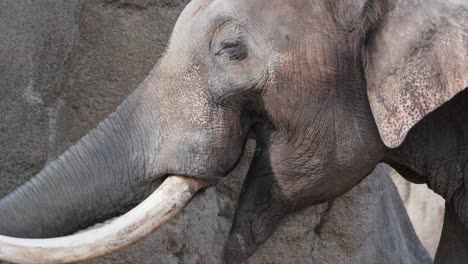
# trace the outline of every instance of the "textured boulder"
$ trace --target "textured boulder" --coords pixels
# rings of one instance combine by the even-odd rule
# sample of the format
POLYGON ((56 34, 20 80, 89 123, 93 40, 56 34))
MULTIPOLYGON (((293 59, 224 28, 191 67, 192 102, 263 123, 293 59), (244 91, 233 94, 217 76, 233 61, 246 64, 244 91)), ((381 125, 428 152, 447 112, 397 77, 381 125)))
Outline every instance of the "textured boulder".
MULTIPOLYGON (((1 0, 0 8, 0 198, 35 174, 44 164, 53 159, 111 112, 141 81, 160 57, 176 19, 188 0, 70 0, 66 1, 52 0, 31 1, 21 0, 1 0)), ((414 233, 396 189, 388 176, 388 168, 382 166, 375 173, 342 197, 326 204, 311 207, 288 217, 273 236, 247 263, 429 263, 430 259, 414 233)), ((180 216, 157 233, 126 250, 88 263, 221 263, 222 246, 227 236, 245 171, 248 166, 248 156, 240 169, 213 188, 196 197, 180 216)))

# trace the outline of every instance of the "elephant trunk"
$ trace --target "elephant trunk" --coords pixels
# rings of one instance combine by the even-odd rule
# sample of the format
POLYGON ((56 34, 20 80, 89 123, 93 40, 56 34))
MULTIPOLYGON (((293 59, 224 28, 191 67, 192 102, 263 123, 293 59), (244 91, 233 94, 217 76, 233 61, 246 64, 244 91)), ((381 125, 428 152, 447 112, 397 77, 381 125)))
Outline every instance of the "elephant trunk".
POLYGON ((0 235, 19 237, 37 238, 52 237, 66 235, 87 227, 99 221, 108 219, 125 212, 137 203, 142 201, 151 191, 151 185, 144 179, 157 172, 151 166, 154 162, 158 146, 158 123, 156 111, 149 111, 148 106, 141 104, 143 87, 139 88, 121 104, 116 111, 56 160, 47 165, 41 172, 15 191, 0 200, 0 235))

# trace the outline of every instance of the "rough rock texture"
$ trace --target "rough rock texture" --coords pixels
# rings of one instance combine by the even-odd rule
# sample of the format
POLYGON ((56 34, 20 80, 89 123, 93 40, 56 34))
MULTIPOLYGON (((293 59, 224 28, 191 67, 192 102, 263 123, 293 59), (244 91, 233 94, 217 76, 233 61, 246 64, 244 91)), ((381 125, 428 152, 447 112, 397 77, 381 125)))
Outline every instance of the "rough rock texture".
POLYGON ((411 221, 417 234, 424 246, 432 257, 434 257, 440 240, 443 225, 445 208, 445 200, 440 196, 432 191, 424 184, 413 184, 407 181, 396 172, 393 169, 390 174, 399 192, 411 221))
MULTIPOLYGON (((188 0, 45 0, 37 1, 15 0, 1 0, 0 8, 0 198, 36 173, 47 161, 52 159, 77 140, 113 110, 119 102, 137 86, 160 56, 177 16, 188 0)), ((281 227, 273 236, 247 263, 429 263, 430 259, 415 235, 398 194, 387 173, 386 168, 380 167, 379 171, 344 196, 329 203, 309 208, 287 218, 281 227)), ((230 226, 243 175, 248 163, 247 158, 241 169, 217 186, 196 197, 180 216, 158 233, 122 252, 88 263, 220 263, 222 246, 230 226)))

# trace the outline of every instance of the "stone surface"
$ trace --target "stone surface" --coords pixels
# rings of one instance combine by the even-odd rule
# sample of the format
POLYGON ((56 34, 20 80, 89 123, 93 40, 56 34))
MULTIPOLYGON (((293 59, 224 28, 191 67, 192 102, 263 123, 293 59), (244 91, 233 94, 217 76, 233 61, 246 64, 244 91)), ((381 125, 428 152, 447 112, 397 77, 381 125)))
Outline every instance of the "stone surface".
MULTIPOLYGON (((53 159, 111 112, 143 79, 162 53, 177 16, 188 0, 70 0, 66 1, 52 0, 1 0, 0 8, 0 197, 11 191, 32 176, 48 161, 53 159)), ((416 237, 397 192, 387 174, 386 167, 381 169, 342 197, 332 202, 308 208, 288 217, 273 236, 247 263, 426 263, 430 261, 416 237)), ((180 216, 157 233, 126 250, 88 263, 221 263, 221 250, 228 233, 243 178, 248 162, 247 157, 241 168, 217 186, 196 197, 180 216)))
POLYGON ((413 184, 407 181, 396 172, 393 169, 390 174, 398 190, 417 235, 431 256, 434 257, 440 240, 443 225, 445 208, 445 200, 440 196, 431 190, 424 184, 413 184))

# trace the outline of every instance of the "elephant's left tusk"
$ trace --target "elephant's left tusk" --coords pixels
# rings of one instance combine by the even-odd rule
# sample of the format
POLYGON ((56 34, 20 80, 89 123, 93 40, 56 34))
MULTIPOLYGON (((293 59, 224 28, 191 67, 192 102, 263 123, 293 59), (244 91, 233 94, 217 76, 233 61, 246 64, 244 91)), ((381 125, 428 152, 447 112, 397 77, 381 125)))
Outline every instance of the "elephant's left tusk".
POLYGON ((109 224, 99 228, 64 237, 45 239, 23 239, 0 236, 0 259, 8 262, 25 264, 50 263, 69 263, 93 259, 111 253, 128 246, 144 238, 165 224, 178 214, 198 191, 207 185, 201 181, 177 176, 171 176, 152 194, 144 201, 132 210, 109 224))

